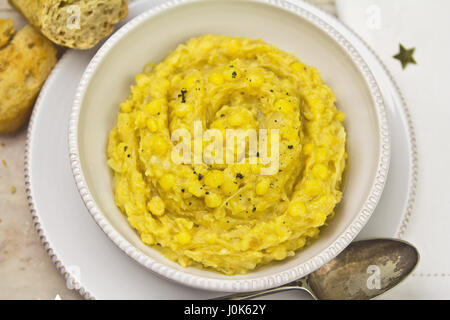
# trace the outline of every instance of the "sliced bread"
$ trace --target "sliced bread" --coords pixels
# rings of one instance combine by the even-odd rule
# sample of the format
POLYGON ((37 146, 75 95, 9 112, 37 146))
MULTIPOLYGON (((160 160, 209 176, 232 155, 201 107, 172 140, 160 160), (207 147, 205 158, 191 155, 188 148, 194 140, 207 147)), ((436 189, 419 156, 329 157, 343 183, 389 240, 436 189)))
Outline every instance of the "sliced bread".
POLYGON ((10 4, 22 13, 28 21, 38 29, 50 40, 59 45, 77 49, 88 49, 93 47, 102 39, 111 34, 116 24, 128 15, 128 6, 126 0, 8 0, 10 4))
POLYGON ((4 46, 9 42, 15 31, 13 25, 13 21, 10 19, 0 19, 0 48, 4 46))
POLYGON ((21 127, 27 120, 31 111, 35 100, 43 84, 57 61, 57 52, 52 43, 31 26, 28 25, 16 33, 16 34, 9 44, 0 50, 0 133, 10 133, 15 131, 21 127))

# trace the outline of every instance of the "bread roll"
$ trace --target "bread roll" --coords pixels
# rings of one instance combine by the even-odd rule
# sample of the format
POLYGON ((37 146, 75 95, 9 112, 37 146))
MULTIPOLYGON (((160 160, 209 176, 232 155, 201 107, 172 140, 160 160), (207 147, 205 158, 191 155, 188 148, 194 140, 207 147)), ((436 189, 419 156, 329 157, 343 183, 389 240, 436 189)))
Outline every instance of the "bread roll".
POLYGON ((20 11, 30 23, 40 30, 48 39, 59 45, 77 49, 87 49, 91 48, 113 31, 114 25, 125 18, 128 14, 128 6, 126 0, 8 0, 10 4, 20 11))
POLYGON ((8 45, 0 50, 0 133, 10 133, 16 131, 26 122, 28 118, 35 100, 43 84, 57 61, 57 52, 52 43, 31 26, 28 25, 19 31, 8 45))
POLYGON ((6 45, 7 44, 14 33, 13 22, 11 19, 0 19, 0 48, 6 45))

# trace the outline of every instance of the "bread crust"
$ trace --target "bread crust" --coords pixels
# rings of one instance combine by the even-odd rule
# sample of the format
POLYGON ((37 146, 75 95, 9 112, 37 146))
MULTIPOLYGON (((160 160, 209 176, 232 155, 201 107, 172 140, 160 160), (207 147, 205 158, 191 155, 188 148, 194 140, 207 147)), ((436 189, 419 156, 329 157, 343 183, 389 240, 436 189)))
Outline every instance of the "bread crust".
POLYGON ((8 45, 0 50, 0 133, 12 133, 21 127, 27 120, 29 116, 36 98, 43 84, 57 61, 57 52, 53 44, 36 30, 32 26, 28 25, 19 31, 8 45))
POLYGON ((128 14, 128 5, 126 0, 8 0, 10 4, 22 13, 29 22, 43 33, 50 40, 59 45, 77 49, 88 49, 93 47, 102 39, 111 34, 114 29, 115 24, 124 19, 128 14))
POLYGON ((9 42, 15 31, 13 25, 13 21, 10 19, 0 19, 0 48, 4 46, 9 42))

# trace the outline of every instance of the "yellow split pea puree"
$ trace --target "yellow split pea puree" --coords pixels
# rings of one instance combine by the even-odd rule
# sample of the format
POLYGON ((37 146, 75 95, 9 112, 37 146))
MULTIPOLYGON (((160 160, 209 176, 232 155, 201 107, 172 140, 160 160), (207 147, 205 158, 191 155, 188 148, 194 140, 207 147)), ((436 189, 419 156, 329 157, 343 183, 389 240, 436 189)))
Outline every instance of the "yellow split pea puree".
POLYGON ((205 35, 180 45, 158 64, 148 64, 137 78, 128 99, 121 104, 116 127, 111 130, 107 149, 108 163, 114 174, 114 192, 117 205, 140 235, 142 241, 183 266, 194 266, 212 269, 228 275, 243 274, 272 261, 286 259, 319 235, 319 230, 333 214, 335 206, 341 199, 340 185, 346 157, 345 149, 346 133, 342 123, 346 115, 335 107, 335 95, 323 82, 317 70, 300 62, 296 57, 260 40, 212 35, 205 35), (177 164, 172 161, 171 151, 174 146, 170 135, 176 129, 185 128, 193 134, 193 122, 201 120, 204 130, 215 128, 225 133, 225 129, 279 129, 279 172, 273 175, 261 175, 261 169, 268 164, 257 163, 223 164, 177 164))

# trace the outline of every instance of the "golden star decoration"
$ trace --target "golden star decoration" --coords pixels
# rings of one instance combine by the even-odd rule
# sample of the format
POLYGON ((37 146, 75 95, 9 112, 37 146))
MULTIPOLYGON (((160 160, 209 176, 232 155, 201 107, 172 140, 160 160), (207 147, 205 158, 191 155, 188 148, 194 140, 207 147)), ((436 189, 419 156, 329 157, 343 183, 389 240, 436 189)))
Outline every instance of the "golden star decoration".
POLYGON ((417 64, 413 56, 415 51, 415 48, 407 49, 401 44, 399 45, 400 49, 400 52, 396 55, 392 57, 400 61, 402 65, 402 68, 405 69, 408 65, 409 64, 417 64))

